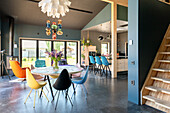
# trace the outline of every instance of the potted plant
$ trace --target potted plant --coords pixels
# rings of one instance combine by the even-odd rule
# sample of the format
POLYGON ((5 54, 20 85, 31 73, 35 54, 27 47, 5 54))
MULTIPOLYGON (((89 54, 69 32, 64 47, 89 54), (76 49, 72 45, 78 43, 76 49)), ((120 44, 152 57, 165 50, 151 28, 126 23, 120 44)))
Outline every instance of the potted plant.
POLYGON ((84 61, 85 59, 85 55, 83 54, 81 54, 81 56, 83 59, 84 61))

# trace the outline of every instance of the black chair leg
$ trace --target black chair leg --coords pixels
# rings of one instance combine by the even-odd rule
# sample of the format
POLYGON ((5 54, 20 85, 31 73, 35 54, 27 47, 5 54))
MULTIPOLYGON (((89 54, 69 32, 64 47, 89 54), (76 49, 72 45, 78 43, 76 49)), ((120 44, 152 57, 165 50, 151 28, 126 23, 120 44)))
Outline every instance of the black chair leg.
POLYGON ((60 94, 60 90, 58 96, 56 103, 55 110, 56 110, 59 98, 60 94))
POLYGON ((56 97, 56 95, 58 91, 56 91, 55 95, 56 97))
POLYGON ((108 65, 108 68, 111 76, 111 71, 109 67, 108 65))
POLYGON ((65 93, 66 93, 65 99, 66 98, 67 100, 68 92, 68 88, 65 93))
POLYGON ((100 73, 101 76, 101 65, 99 65, 100 73))
MULTIPOLYGON (((71 95, 71 100, 72 98, 75 93, 73 91, 72 97, 71 95)), ((78 83, 75 88, 75 91, 76 89, 78 85, 78 83)))
POLYGON ((103 71, 101 72, 105 73, 104 70, 105 67, 103 67, 103 71))
POLYGON ((105 66, 106 68, 106 78, 107 76, 107 66, 105 66))
POLYGON ((68 98, 72 106, 73 106, 72 102, 69 95, 68 94, 68 90, 70 89, 66 89, 67 94, 66 92, 67 95, 66 95, 68 98))
POLYGON ((67 95, 72 106, 73 106, 73 104, 71 100, 69 95, 67 95))
POLYGON ((97 66, 97 72, 96 70, 95 75, 99 72, 98 71, 99 66, 97 66))

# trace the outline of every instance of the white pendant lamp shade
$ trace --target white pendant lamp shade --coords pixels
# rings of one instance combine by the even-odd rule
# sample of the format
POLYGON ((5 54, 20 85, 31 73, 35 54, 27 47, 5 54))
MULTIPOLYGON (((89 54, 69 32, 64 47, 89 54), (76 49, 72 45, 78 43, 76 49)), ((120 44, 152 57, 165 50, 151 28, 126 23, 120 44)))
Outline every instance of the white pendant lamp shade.
POLYGON ((62 16, 65 16, 65 13, 69 12, 69 10, 68 6, 72 5, 70 4, 72 3, 68 0, 41 0, 38 5, 39 5, 40 8, 41 6, 41 10, 43 13, 47 13, 47 16, 55 18, 60 18, 60 14, 62 16))

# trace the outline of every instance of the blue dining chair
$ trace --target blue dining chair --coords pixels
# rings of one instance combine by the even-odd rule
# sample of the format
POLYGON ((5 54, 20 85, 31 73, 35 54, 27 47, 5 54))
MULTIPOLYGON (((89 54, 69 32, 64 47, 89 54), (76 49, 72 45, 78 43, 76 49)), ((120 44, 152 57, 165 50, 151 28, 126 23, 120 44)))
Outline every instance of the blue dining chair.
POLYGON ((59 64, 59 66, 65 65, 69 65, 68 64, 66 59, 62 59, 58 62, 59 64))
POLYGON ((109 66, 110 65, 112 64, 110 63, 109 63, 105 56, 101 56, 102 62, 103 66, 104 64, 103 73, 105 69, 106 71, 106 78, 107 76, 107 67, 109 70, 111 76, 111 72, 109 66))
POLYGON ((35 61, 35 67, 46 67, 46 64, 45 60, 39 60, 39 59, 35 61))
POLYGON ((96 64, 95 60, 93 56, 89 56, 90 60, 91 65, 92 63, 93 73, 95 73, 95 70, 96 64))
POLYGON ((99 56, 95 56, 96 64, 99 64, 97 65, 97 69, 96 73, 100 72, 97 70, 101 70, 100 71, 101 76, 103 73, 101 75, 101 71, 103 68, 102 62, 99 56))
MULTIPOLYGON (((86 72, 84 76, 82 77, 75 78, 71 79, 72 81, 72 83, 76 84, 75 91, 77 87, 79 85, 83 86, 82 87, 86 98, 87 100, 87 93, 88 95, 86 88, 84 84, 86 82, 88 75, 89 65, 86 70, 86 72)), ((73 92, 72 96, 73 96, 74 92, 73 92)), ((71 98, 72 98, 73 97, 71 97, 71 98)))

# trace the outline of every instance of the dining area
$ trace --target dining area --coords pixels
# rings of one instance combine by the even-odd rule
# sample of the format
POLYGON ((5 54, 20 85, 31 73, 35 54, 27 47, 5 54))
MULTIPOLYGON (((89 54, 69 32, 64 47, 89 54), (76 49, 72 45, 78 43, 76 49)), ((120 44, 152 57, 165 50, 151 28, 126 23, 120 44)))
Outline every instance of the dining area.
POLYGON ((51 63, 53 65, 51 66, 46 66, 46 64, 45 60, 41 60, 37 59, 35 62, 35 65, 31 65, 31 68, 27 67, 22 68, 21 66, 20 68, 20 64, 18 61, 12 60, 9 61, 11 68, 16 78, 9 81, 11 83, 16 83, 16 81, 21 84, 24 84, 24 88, 22 89, 23 91, 27 89, 27 88, 31 89, 28 94, 28 95, 23 103, 26 105, 28 101, 32 101, 33 108, 37 108, 34 106, 39 106, 40 108, 39 104, 36 104, 36 97, 38 96, 39 99, 46 98, 48 104, 49 103, 56 103, 54 108, 56 111, 58 103, 62 100, 58 97, 60 97, 64 95, 65 99, 71 103, 67 103, 69 104, 73 107, 74 105, 72 101, 73 97, 75 98, 76 96, 76 92, 77 86, 81 86, 82 89, 84 93, 84 98, 87 99, 87 90, 84 84, 85 84, 88 77, 88 73, 89 67, 85 70, 78 65, 68 65, 66 61, 67 60, 61 60, 62 54, 62 52, 58 52, 55 50, 48 55, 53 59, 51 63), (32 95, 34 91, 34 96, 31 96, 32 95), (56 101, 53 100, 57 99, 56 100, 56 101))

